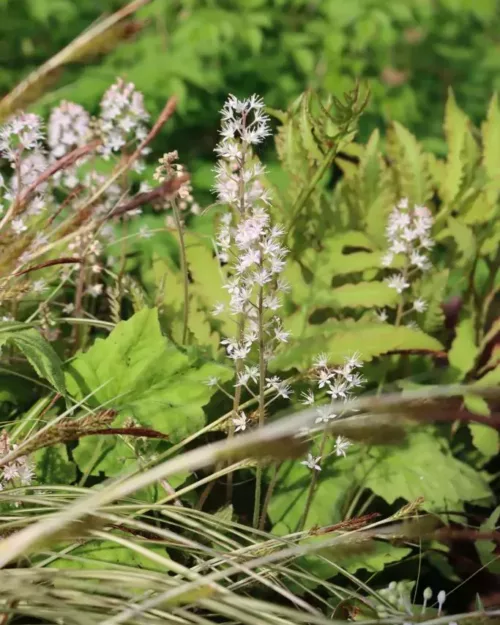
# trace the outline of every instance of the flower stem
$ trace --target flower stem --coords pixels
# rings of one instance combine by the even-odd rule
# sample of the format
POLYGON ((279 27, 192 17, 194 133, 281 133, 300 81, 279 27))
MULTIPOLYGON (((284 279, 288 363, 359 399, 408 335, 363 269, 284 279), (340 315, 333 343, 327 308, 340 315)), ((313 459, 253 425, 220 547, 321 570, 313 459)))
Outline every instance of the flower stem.
POLYGON ((182 225, 176 200, 174 199, 171 203, 179 238, 181 271, 183 275, 184 299, 182 344, 186 344, 188 335, 189 309, 189 279, 187 266, 186 251, 182 225))
MULTIPOLYGON (((399 301, 396 313, 395 326, 398 327, 401 323, 404 312, 404 303, 405 303, 403 294, 402 293, 399 301)), ((403 269, 402 275, 405 282, 407 280, 410 267, 409 266, 408 260, 407 260, 403 269)))
POLYGON ((279 465, 275 465, 273 469, 271 480, 268 487, 263 505, 258 528, 259 530, 264 531, 268 508, 276 485, 278 480, 279 470, 279 465))
MULTIPOLYGON (((235 392, 232 412, 233 418, 237 416, 240 407, 242 388, 241 384, 235 387, 235 392)), ((233 474, 229 472, 226 487, 226 497, 227 503, 230 503, 232 498, 233 482, 233 474)), ((238 344, 243 340, 245 320, 243 314, 241 314, 238 323, 238 344)), ((235 366, 236 382, 238 379, 238 374, 242 371, 243 365, 243 360, 237 360, 235 366)), ((232 418, 229 422, 228 435, 228 441, 234 436, 234 431, 235 427, 232 418)))
MULTIPOLYGON (((259 345, 259 428, 263 427, 265 418, 265 381, 266 371, 264 329, 263 316, 264 312, 263 307, 263 287, 260 286, 258 303, 259 345)), ((262 477, 263 469, 261 461, 258 462, 256 476, 256 484, 254 508, 253 519, 253 525, 256 529, 259 525, 260 515, 260 503, 262 488, 262 477)))
MULTIPOLYGON (((305 527, 314 496, 318 478, 319 471, 313 469, 313 473, 309 488, 306 503, 303 514, 300 521, 298 526, 297 531, 303 531, 304 527, 305 527)), ((328 429, 324 428, 319 450, 319 457, 322 459, 326 445, 328 438, 328 429)))

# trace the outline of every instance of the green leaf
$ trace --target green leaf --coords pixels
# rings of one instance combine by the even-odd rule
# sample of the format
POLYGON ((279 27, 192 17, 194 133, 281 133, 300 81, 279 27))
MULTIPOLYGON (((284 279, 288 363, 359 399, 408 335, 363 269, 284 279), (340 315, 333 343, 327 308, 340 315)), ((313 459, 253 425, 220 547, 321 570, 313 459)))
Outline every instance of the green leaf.
MULTIPOLYGON (((359 454, 355 453, 344 458, 335 459, 323 465, 311 503, 305 528, 324 527, 341 522, 344 518, 346 508, 353 490, 359 485, 353 478, 359 454)), ((383 569, 386 564, 400 560, 411 552, 409 548, 395 546, 378 541, 370 541, 360 554, 356 549, 351 553, 348 547, 338 552, 327 548, 318 550, 318 555, 309 555, 298 560, 297 564, 302 566, 319 579, 327 579, 339 573, 339 567, 352 573, 360 569, 377 572, 383 569)), ((296 531, 302 518, 308 497, 308 488, 311 482, 311 471, 298 461, 287 461, 281 465, 278 475, 278 481, 268 509, 269 515, 273 524, 273 534, 284 535, 296 531)), ((306 587, 314 587, 316 584, 308 580, 303 580, 306 587)), ((304 592, 294 585, 294 592, 304 592)))
POLYGON ((460 322, 457 327, 456 334, 448 354, 449 363, 458 373, 458 380, 462 380, 465 376, 474 366, 479 349, 475 342, 475 329, 471 318, 466 318, 460 322))
POLYGON ((318 555, 308 555, 297 560, 297 565, 308 572, 311 577, 303 579, 300 587, 292 583, 291 590, 299 595, 304 593, 304 587, 311 588, 318 586, 321 580, 325 580, 346 572, 354 574, 359 570, 363 569, 371 573, 381 572, 389 564, 398 562, 411 553, 411 549, 376 540, 371 540, 358 546, 354 540, 350 549, 349 543, 341 549, 318 548, 318 555))
POLYGON ((408 197, 413 204, 424 204, 431 197, 432 193, 431 178, 428 169, 428 164, 421 147, 414 136, 405 128, 397 122, 393 122, 397 155, 397 167, 401 180, 401 193, 404 197, 408 197))
POLYGON ((24 324, 13 324, 8 322, 0 324, 0 346, 9 343, 13 344, 24 354, 39 376, 49 381, 57 392, 64 396, 66 395, 66 390, 64 377, 61 360, 48 341, 45 340, 36 329, 31 328, 24 324))
POLYGON ((74 482, 76 478, 76 468, 74 462, 71 461, 68 456, 66 445, 62 444, 59 444, 40 449, 34 453, 34 459, 36 466, 37 479, 39 483, 46 484, 63 484, 68 485, 74 482))
MULTIPOLYGON (((141 569, 157 571, 165 571, 165 567, 142 554, 110 541, 100 540, 92 540, 72 550, 67 554, 52 562, 47 567, 56 568, 104 570, 114 569, 126 566, 136 569, 141 569)), ((168 554, 164 548, 154 545, 148 545, 149 551, 156 552, 164 558, 168 558, 168 554)))
MULTIPOLYGON (((495 456, 500 451, 500 436, 497 430, 485 424, 470 422, 468 426, 472 439, 473 444, 483 456, 488 459, 495 456)), ((467 410, 475 414, 488 417, 490 414, 490 409, 485 399, 477 395, 471 394, 464 395, 464 404, 467 410)))
POLYGON ((347 284, 334 289, 329 292, 322 293, 314 299, 316 304, 322 304, 340 308, 363 308, 386 307, 394 307, 398 304, 399 297, 396 291, 392 289, 384 282, 362 282, 355 284, 347 284))
POLYGON ((473 231, 471 228, 455 218, 449 217, 448 220, 448 226, 449 232, 455 241, 460 257, 457 266, 461 267, 467 265, 475 256, 477 244, 473 231))
POLYGON ((446 105, 444 128, 448 146, 448 156, 445 171, 445 177, 441 186, 441 193, 446 203, 451 204, 458 194, 465 172, 462 157, 462 153, 465 141, 465 136, 467 123, 467 119, 465 115, 457 105, 454 95, 450 88, 446 105))
POLYGON ((78 400, 93 392, 88 402, 91 407, 105 406, 119 411, 122 416, 132 416, 141 424, 155 429, 169 436, 171 442, 179 441, 204 425, 203 407, 214 393, 214 388, 204 384, 209 377, 216 376, 225 382, 234 374, 230 368, 211 362, 202 363, 182 352, 162 336, 158 320, 157 310, 145 308, 126 321, 120 322, 106 339, 97 339, 92 347, 85 353, 78 355, 67 368, 67 383, 69 392, 78 400))
POLYGON ((422 324, 422 328, 427 332, 433 332, 442 327, 444 316, 442 305, 449 279, 449 270, 444 270, 434 273, 427 277, 423 282, 419 291, 419 295, 426 301, 428 306, 423 315, 422 324))
POLYGON ((460 510, 465 502, 477 502, 491 498, 492 493, 484 477, 468 465, 454 458, 445 439, 438 436, 436 431, 430 428, 426 430, 415 430, 409 433, 407 443, 399 447, 374 447, 365 455, 360 455, 356 468, 357 479, 364 479, 364 485, 391 504, 399 498, 409 501, 413 501, 420 497, 425 497, 424 507, 428 510, 460 510))
POLYGON ((122 437, 114 436, 87 436, 80 439, 76 448, 73 453, 74 458, 82 472, 94 475, 98 475, 101 472, 110 477, 118 475, 125 470, 129 470, 133 467, 137 467, 137 457, 132 448, 126 444, 122 437))
POLYGON ((464 404, 467 410, 475 414, 483 416, 490 416, 490 411, 489 406, 483 397, 471 393, 464 395, 464 404))
POLYGON ((500 452, 500 437, 497 430, 484 424, 478 423, 470 423, 468 426, 471 434, 474 447, 484 456, 489 459, 494 457, 500 452))
MULTIPOLYGON (((269 515, 273 523, 273 533, 284 535, 296 531, 305 509, 311 477, 311 471, 299 462, 296 460, 284 462, 279 469, 277 485, 273 494, 269 507, 269 515)), ((321 527, 333 524, 342 520, 342 508, 352 483, 352 477, 348 471, 335 460, 323 469, 319 477, 307 520, 306 529, 317 525, 321 527)))
POLYGON ((341 363, 346 355, 358 351, 364 361, 369 361, 373 358, 394 351, 400 352, 417 351, 432 353, 443 349, 442 343, 418 329, 405 326, 396 327, 391 325, 378 322, 371 323, 361 322, 349 322, 341 323, 329 321, 319 326, 313 326, 310 330, 310 335, 300 339, 290 344, 286 351, 279 355, 271 362, 275 369, 289 369, 293 367, 301 369, 308 368, 317 354, 324 352, 328 353, 331 363, 341 363))
MULTIPOLYGON (((476 549, 479 555, 482 565, 486 567, 490 572, 496 575, 500 574, 500 560, 496 554, 496 543, 491 540, 478 540, 476 543, 476 549)), ((498 505, 489 517, 480 527, 480 532, 492 532, 497 531, 498 524, 500 516, 500 507, 498 505)))
POLYGON ((494 387, 500 385, 500 366, 498 366, 493 369, 489 371, 483 376, 472 384, 473 387, 482 388, 494 387))
MULTIPOLYGON (((387 542, 372 540, 368 545, 367 551, 358 554, 354 553, 347 553, 337 556, 333 553, 331 559, 332 565, 339 565, 353 575, 358 571, 363 569, 371 573, 377 573, 383 571, 386 565, 397 562, 411 554, 411 548, 393 545, 387 542)), ((328 560, 330 559, 326 552, 323 556, 328 560)))
POLYGON ((498 148, 500 144, 500 109, 498 101, 498 94, 495 93, 490 102, 488 110, 487 119, 482 125, 483 151, 483 163, 489 178, 496 182, 497 188, 500 188, 500 156, 498 148))

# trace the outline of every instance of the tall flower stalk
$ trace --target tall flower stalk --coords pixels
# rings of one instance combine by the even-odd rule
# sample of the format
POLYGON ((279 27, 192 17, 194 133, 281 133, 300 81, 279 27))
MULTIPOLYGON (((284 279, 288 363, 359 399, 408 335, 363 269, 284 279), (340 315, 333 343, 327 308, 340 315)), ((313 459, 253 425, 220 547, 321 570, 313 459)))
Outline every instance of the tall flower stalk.
MULTIPOLYGON (((319 474, 322 469, 322 463, 325 459, 330 436, 326 424, 343 415, 343 411, 334 413, 333 406, 340 401, 346 402, 351 398, 354 391, 364 384, 364 377, 359 373, 362 363, 359 353, 355 353, 344 359, 344 364, 339 367, 333 367, 328 364, 328 357, 325 353, 320 355, 315 359, 312 375, 320 393, 326 393, 330 398, 330 402, 316 407, 317 415, 316 424, 323 428, 318 447, 317 455, 309 453, 307 459, 301 463, 312 471, 312 475, 307 494, 305 507, 299 525, 299 531, 305 527, 316 489, 319 474)), ((351 443, 347 438, 339 435, 335 439, 332 449, 328 452, 338 456, 346 456, 346 452, 351 443)), ((317 403, 314 391, 310 390, 303 394, 302 403, 309 406, 313 406, 317 403)))
MULTIPOLYGON (((240 409, 242 392, 245 388, 258 402, 258 425, 263 426, 267 405, 279 396, 289 397, 290 385, 276 377, 267 377, 268 363, 280 343, 287 341, 288 334, 284 329, 280 318, 276 313, 281 306, 278 294, 287 288, 280 276, 285 264, 286 249, 280 244, 284 231, 280 226, 272 225, 268 209, 271 198, 261 182, 265 170, 252 151, 270 133, 269 120, 264 111, 264 102, 255 95, 242 101, 230 95, 222 110, 221 140, 216 149, 220 158, 217 165, 215 190, 220 203, 228 206, 229 211, 222 215, 216 239, 217 254, 220 262, 226 265, 228 280, 224 287, 230 295, 229 312, 236 320, 236 335, 222 340, 228 356, 235 363, 235 387, 233 399, 233 416, 229 429, 229 436, 246 429, 249 419, 240 409)), ((256 527, 259 522, 262 476, 262 465, 257 470, 255 506, 253 520, 256 527)), ((216 306, 215 313, 220 313, 225 309, 222 304, 216 306)), ((230 480, 227 494, 232 493, 230 480)))
MULTIPOLYGON (((395 325, 399 326, 411 312, 422 313, 427 309, 427 302, 414 294, 409 298, 406 294, 419 274, 426 271, 432 266, 427 256, 434 244, 431 235, 433 220, 432 214, 427 207, 420 205, 411 206, 407 198, 402 198, 393 209, 389 216, 386 232, 389 248, 382 260, 383 267, 390 267, 397 256, 403 257, 403 267, 401 273, 394 273, 387 279, 387 283, 390 288, 395 289, 400 296, 396 312, 395 325)), ((386 311, 380 311, 379 316, 384 322, 387 318, 386 311)))

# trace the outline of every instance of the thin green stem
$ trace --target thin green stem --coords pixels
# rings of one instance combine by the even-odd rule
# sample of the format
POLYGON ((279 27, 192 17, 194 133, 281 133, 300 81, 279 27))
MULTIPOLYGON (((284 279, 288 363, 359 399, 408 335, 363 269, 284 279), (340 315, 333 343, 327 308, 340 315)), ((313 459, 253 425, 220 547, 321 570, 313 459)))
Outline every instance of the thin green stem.
MULTIPOLYGON (((242 142, 241 157, 238 164, 238 195, 239 203, 236 209, 238 213, 238 221, 244 217, 245 209, 245 182, 243 174, 246 160, 246 144, 242 142)), ((243 370, 244 361, 237 359, 235 365, 235 369, 236 385, 233 406, 233 417, 237 417, 241 399, 242 386, 238 384, 239 373, 243 370)), ((239 345, 243 339, 245 324, 245 318, 243 313, 240 313, 238 321, 238 325, 237 340, 239 345)), ((226 500, 229 504, 232 498, 233 484, 233 476, 231 472, 228 476, 226 488, 226 500)), ((233 439, 235 426, 232 420, 229 423, 228 436, 228 440, 233 439)), ((243 126, 247 117, 243 114, 242 119, 243 126)))
POLYGON ((278 480, 279 472, 279 465, 275 464, 273 468, 271 479, 268 487, 263 505, 258 528, 260 531, 264 531, 269 505, 275 488, 278 480))
MULTIPOLYGON (((265 420, 265 382, 266 372, 265 349, 264 323, 263 316, 264 316, 263 301, 264 290, 261 285, 259 292, 258 307, 258 321, 259 327, 258 331, 259 335, 258 339, 259 343, 259 428, 263 427, 265 420)), ((256 529, 259 525, 260 517, 260 503, 262 487, 262 478, 263 470, 262 461, 258 462, 256 476, 256 484, 254 508, 253 519, 253 525, 256 529)))
MULTIPOLYGON (((401 323, 403 317, 404 309, 405 299, 402 293, 399 301, 396 314, 395 325, 397 328, 401 323)), ((405 281, 407 280, 410 267, 408 259, 406 259, 405 265, 403 269, 402 276, 405 281)))
POLYGON ((171 203, 179 238, 181 271, 183 275, 184 303, 183 321, 182 344, 186 344, 188 333, 189 311, 189 279, 187 265, 187 261, 185 244, 181 220, 178 207, 175 198, 171 203))
MULTIPOLYGON (((86 267, 86 263, 82 262, 80 265, 74 304, 74 316, 79 317, 82 312, 82 307, 84 292, 86 267)), ((72 339, 74 342, 74 353, 78 350, 81 337, 81 327, 74 325, 72 329, 72 339)))
MULTIPOLYGON (((305 506, 304 511, 298 526, 297 531, 303 531, 306 524, 314 496, 318 478, 319 476, 319 471, 312 469, 313 473, 309 488, 305 506)), ((328 429, 324 428, 319 449, 319 456, 321 459, 324 453, 329 434, 328 429)))
POLYGON ((352 518, 355 510, 365 490, 364 484, 361 484, 357 489, 354 495, 351 500, 349 507, 344 516, 344 520, 348 520, 352 518))
MULTIPOLYGON (((232 416, 233 418, 237 417, 240 406, 242 390, 242 386, 238 384, 235 388, 235 393, 233 403, 232 416)), ((229 473, 226 488, 226 497, 227 503, 230 503, 232 498, 233 484, 233 475, 229 473)), ((241 314, 238 323, 238 343, 241 343, 244 333, 245 320, 243 314, 241 314)), ((235 365, 236 383, 238 382, 238 377, 243 368, 243 360, 237 360, 235 365)), ((228 440, 233 439, 235 427, 232 418, 229 422, 228 435, 228 440)))
POLYGON ((291 219, 286 234, 286 241, 290 233, 299 214, 320 181, 327 171, 336 155, 338 147, 337 143, 335 143, 326 154, 321 164, 312 178, 308 186, 302 190, 293 205, 291 211, 291 219))

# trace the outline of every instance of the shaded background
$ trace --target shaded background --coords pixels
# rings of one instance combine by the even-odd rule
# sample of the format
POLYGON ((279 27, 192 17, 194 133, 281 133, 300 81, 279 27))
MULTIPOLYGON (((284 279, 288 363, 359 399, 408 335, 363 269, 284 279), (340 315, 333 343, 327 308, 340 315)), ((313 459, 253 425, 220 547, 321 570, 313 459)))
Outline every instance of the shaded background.
MULTIPOLYGON (((308 86, 339 95, 359 76, 369 80, 372 94, 369 110, 361 120, 360 135, 364 139, 375 126, 383 127, 390 119, 397 119, 415 133, 428 149, 443 153, 442 129, 443 109, 448 87, 453 86, 459 104, 476 122, 484 117, 488 99, 500 85, 500 0, 154 0, 133 17, 138 33, 103 54, 82 59, 65 69, 33 108, 44 114, 63 98, 73 100, 96 112, 101 95, 118 74, 132 81, 144 92, 148 109, 154 117, 173 92, 181 98, 177 116, 166 128, 156 149, 160 152, 176 148, 192 171, 198 171, 194 183, 206 189, 211 179, 208 164, 217 136, 220 108, 229 91, 242 97, 257 91, 271 107, 284 108, 308 86)), ((17 82, 69 42, 98 18, 127 4, 121 0, 4 0, 0 6, 0 93, 6 94, 17 82)))

